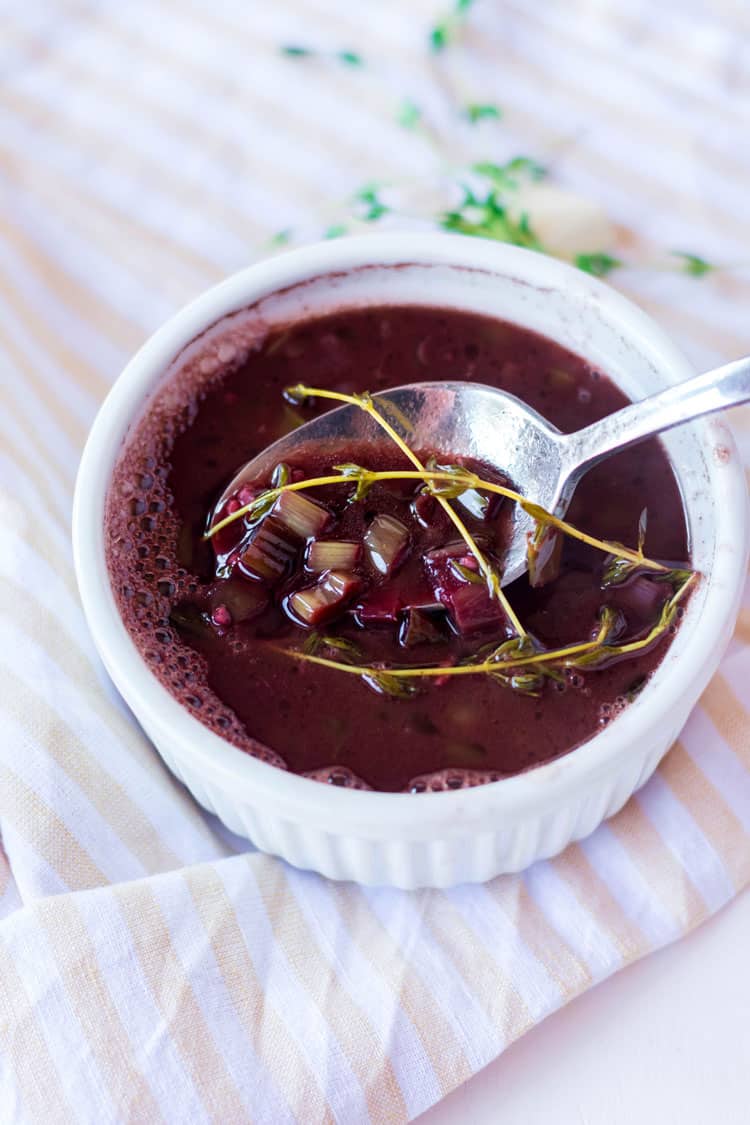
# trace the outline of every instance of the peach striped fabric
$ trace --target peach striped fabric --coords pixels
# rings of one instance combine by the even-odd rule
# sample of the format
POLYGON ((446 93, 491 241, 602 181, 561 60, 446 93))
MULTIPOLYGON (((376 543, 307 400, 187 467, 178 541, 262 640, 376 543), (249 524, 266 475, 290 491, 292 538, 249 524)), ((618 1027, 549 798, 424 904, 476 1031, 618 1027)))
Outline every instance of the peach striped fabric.
MULTIPOLYGON (((0 836, 0 1116, 4 1122, 142 1122, 395 1123, 410 1120, 490 1061, 535 1022, 632 960, 676 938, 717 910, 750 879, 750 591, 722 669, 655 777, 616 818, 558 858, 486 886, 408 893, 335 885, 256 853, 201 812, 166 772, 106 680, 82 620, 71 567, 69 517, 76 461, 96 407, 132 350, 170 313, 198 290, 263 253, 272 232, 291 226, 305 240, 339 218, 337 204, 370 179, 435 180, 444 165, 530 153, 551 167, 555 181, 605 206, 626 255, 641 263, 613 279, 663 322, 700 365, 748 352, 750 103, 747 9, 738 2, 559 0, 475 0, 461 42, 436 59, 425 51, 427 29, 440 13, 440 0, 348 4, 343 0, 194 0, 2 3, 0 122, 0 571, 0 836), (699 281, 659 266, 661 252, 684 249, 736 267, 699 281), (504 121, 462 126, 449 108, 449 88, 466 101, 499 103, 504 121), (280 55, 282 43, 362 51, 365 67, 280 55), (424 107, 439 148, 395 123, 399 102, 407 96, 424 107)), ((740 412, 738 432, 750 452, 750 423, 740 412)))

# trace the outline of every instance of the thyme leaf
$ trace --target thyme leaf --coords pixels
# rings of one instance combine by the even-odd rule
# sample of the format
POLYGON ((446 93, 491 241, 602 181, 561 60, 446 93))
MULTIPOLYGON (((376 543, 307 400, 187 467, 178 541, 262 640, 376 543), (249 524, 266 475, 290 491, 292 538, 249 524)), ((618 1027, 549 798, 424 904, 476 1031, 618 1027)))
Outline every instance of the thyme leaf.
POLYGON ((347 49, 342 49, 331 52, 321 51, 301 44, 284 44, 279 47, 280 53, 289 59, 316 58, 328 58, 350 67, 360 67, 364 65, 363 57, 357 52, 347 49))
POLYGON ((442 228, 452 232, 491 239, 537 250, 543 250, 542 244, 531 227, 529 215, 525 212, 516 220, 509 212, 497 190, 491 189, 483 199, 472 195, 472 202, 458 209, 444 213, 438 221, 442 228))
POLYGON ((619 259, 605 252, 576 254, 574 261, 576 266, 583 271, 600 278, 605 277, 614 270, 622 266, 623 262, 619 259))
POLYGON ((499 189, 506 191, 516 191, 523 179, 528 179, 534 181, 544 178, 547 174, 546 168, 531 158, 521 155, 511 159, 504 164, 500 164, 484 161, 473 164, 472 171, 488 179, 499 189))
POLYGON ((314 656, 320 647, 321 637, 319 633, 315 631, 311 631, 307 636, 299 652, 304 656, 314 656))
POLYGON ((502 117, 502 110, 496 105, 489 103, 469 103, 465 109, 464 114, 471 124, 475 124, 483 120, 491 119, 498 120, 502 117))
POLYGON ((481 575, 476 571, 459 562, 457 559, 449 559, 449 567, 457 577, 472 584, 480 585, 484 585, 485 581, 481 575))
POLYGON ((411 99, 405 98, 401 103, 398 109, 397 117, 397 121, 400 126, 408 130, 413 130, 420 124, 422 116, 422 111, 418 105, 411 99))
POLYGON ((447 23, 439 24, 432 27, 429 34, 429 42, 430 48, 435 54, 441 51, 447 46, 450 36, 450 30, 447 23))
POLYGON ((610 554, 605 561, 600 585, 605 589, 622 584, 634 575, 640 568, 640 564, 624 557, 610 554))
POLYGON ((506 674, 500 670, 490 669, 487 674, 495 681, 507 688, 519 694, 534 697, 540 697, 544 684, 544 676, 541 671, 513 672, 506 674))
POLYGON ((665 604, 658 620, 645 637, 619 645, 611 643, 605 638, 601 644, 587 651, 581 653, 566 662, 566 666, 580 669, 604 667, 616 659, 648 648, 665 633, 675 618, 677 605, 681 593, 679 589, 665 604))
POLYGON ((330 635, 324 635, 320 637, 320 647, 326 648, 337 653, 339 660, 354 663, 362 658, 362 648, 353 641, 346 638, 330 635))
POLYGON ((694 576, 694 572, 683 568, 675 568, 653 576, 655 580, 667 582, 679 589, 688 583, 694 576))
POLYGON ((354 194, 354 202, 365 206, 360 216, 364 221, 369 222, 375 221, 389 212, 390 208, 383 203, 379 195, 379 189, 377 185, 367 185, 354 194))
POLYGON ((430 50, 436 54, 442 52, 450 43, 454 41, 466 18, 474 0, 454 0, 453 9, 442 21, 434 25, 430 30, 428 40, 430 50))
POLYGON ((350 479, 356 483, 356 487, 351 499, 354 503, 363 500, 367 496, 374 484, 375 480, 371 472, 353 463, 347 463, 334 466, 334 469, 348 479, 350 479))
POLYGON ((322 649, 326 649, 335 653, 338 660, 343 663, 349 664, 361 659, 362 655, 362 650, 359 645, 349 639, 332 635, 321 634, 316 631, 311 631, 307 636, 300 650, 305 656, 314 656, 322 649))
POLYGON ((406 699, 412 697, 420 691, 418 684, 412 680, 406 680, 390 671, 376 669, 362 674, 362 679, 367 685, 380 694, 386 695, 398 699, 406 699))
POLYGON ((702 257, 690 252, 674 250, 670 252, 672 256, 681 259, 683 272, 694 278, 700 278, 713 271, 716 267, 712 264, 702 257))
POLYGON ((430 458, 425 465, 429 471, 442 475, 443 479, 429 481, 426 486, 426 490, 436 497, 441 497, 446 500, 458 498, 471 487, 479 484, 479 478, 461 466, 452 464, 444 465, 438 464, 435 458, 430 458), (472 481, 471 485, 467 486, 468 479, 472 481))

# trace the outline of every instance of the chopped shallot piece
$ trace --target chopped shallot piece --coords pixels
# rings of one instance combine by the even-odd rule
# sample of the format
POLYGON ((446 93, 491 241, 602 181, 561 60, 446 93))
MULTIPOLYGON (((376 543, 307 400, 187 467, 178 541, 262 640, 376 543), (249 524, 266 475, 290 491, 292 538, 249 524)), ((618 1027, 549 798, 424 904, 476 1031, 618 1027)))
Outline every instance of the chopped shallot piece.
POLYGON ((655 580, 645 575, 641 574, 611 589, 611 604, 623 609, 629 618, 650 620, 656 617, 670 593, 670 586, 666 583, 655 580))
POLYGON ((227 505, 227 511, 236 510, 240 507, 246 506, 252 503, 258 496, 259 490, 248 485, 243 485, 239 490, 235 498, 230 499, 227 505), (237 508, 231 507, 236 502, 237 508))
POLYGON ((335 540, 314 540, 308 547, 306 562, 307 569, 314 573, 322 573, 327 570, 352 570, 360 560, 362 552, 361 543, 351 541, 335 540))
POLYGON ((301 539, 313 538, 321 533, 330 521, 330 513, 318 503, 309 499, 298 492, 287 491, 281 494, 273 505, 272 514, 292 532, 301 539))
POLYGON ((436 498, 425 491, 421 491, 412 502, 410 507, 411 512, 414 517, 422 527, 429 527, 442 517, 443 521, 448 520, 445 515, 436 498))
POLYGON ((218 583, 212 595, 212 621, 217 627, 228 628, 233 624, 247 622, 260 615, 268 605, 269 597, 267 588, 260 582, 246 582, 239 575, 218 583))
POLYGON ((489 521, 497 515, 502 502, 502 497, 495 493, 482 492, 476 489, 470 488, 460 494, 455 500, 472 516, 479 521, 489 521))
POLYGON ((402 522, 387 514, 377 514, 373 520, 364 536, 364 541, 371 563, 381 574, 389 575, 403 559, 409 536, 408 530, 402 522))
POLYGON ((326 623, 336 616, 361 588, 361 580, 352 574, 338 571, 331 571, 326 574, 313 586, 298 590, 287 598, 287 606, 295 618, 306 625, 315 627, 326 623))
POLYGON ((354 612, 358 623, 361 627, 394 625, 397 621, 404 605, 401 593, 393 586, 386 585, 375 590, 362 602, 356 606, 354 612))
POLYGON ((444 640, 444 636, 431 616, 424 612, 414 608, 406 610, 399 632, 399 643, 404 647, 408 648, 421 644, 432 644, 444 640))
POLYGON ((467 582, 457 586, 446 595, 446 606, 457 631, 462 635, 469 635, 492 627, 496 629, 508 621, 499 602, 491 598, 486 585, 467 582))
POLYGON ((290 539, 288 528, 272 515, 268 515, 253 530, 249 544, 243 551, 240 557, 240 569, 249 577, 271 583, 279 581, 288 571, 298 551, 297 544, 290 539))
POLYGON ((225 604, 218 604, 213 611, 211 617, 213 624, 220 628, 227 628, 231 626, 233 622, 232 614, 225 604))
POLYGON ((424 569, 436 599, 447 611, 455 629, 462 635, 467 635, 493 627, 497 629, 509 624, 500 602, 491 597, 484 578, 470 566, 466 566, 466 547, 462 542, 428 552, 424 558, 424 569))

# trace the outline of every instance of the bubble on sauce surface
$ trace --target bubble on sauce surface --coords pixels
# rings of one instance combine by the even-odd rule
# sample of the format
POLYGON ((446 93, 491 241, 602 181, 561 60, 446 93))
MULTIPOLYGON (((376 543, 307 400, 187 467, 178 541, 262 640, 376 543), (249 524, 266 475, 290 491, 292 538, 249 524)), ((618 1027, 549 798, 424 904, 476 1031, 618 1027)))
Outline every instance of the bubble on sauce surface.
POLYGON ((413 793, 457 791, 487 784, 501 779, 503 775, 495 770, 484 771, 462 768, 445 768, 445 769, 417 776, 406 785, 405 791, 413 793))
POLYGON ((438 364, 454 363, 457 359, 455 350, 446 342, 441 333, 437 332, 423 338, 417 346, 416 353, 419 363, 425 367, 431 368, 438 364))
POLYGON ((606 701, 600 704, 598 714, 599 726, 605 726, 624 711, 628 706, 630 701, 627 696, 620 694, 612 701, 606 701))
POLYGON ((312 780, 340 788, 363 790, 371 790, 371 786, 359 777, 347 767, 341 766, 329 766, 306 772, 300 775, 312 780))

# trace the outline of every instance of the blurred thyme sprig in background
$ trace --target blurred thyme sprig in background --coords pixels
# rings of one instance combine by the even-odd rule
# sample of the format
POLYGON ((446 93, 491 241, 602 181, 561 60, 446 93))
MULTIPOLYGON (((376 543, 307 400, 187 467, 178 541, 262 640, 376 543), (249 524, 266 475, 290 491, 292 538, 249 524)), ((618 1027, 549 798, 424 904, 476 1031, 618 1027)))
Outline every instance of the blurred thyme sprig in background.
MULTIPOLYGON (((589 233, 581 223, 574 224, 581 239, 594 241, 596 245, 559 246, 558 232, 562 234, 575 204, 594 213, 595 207, 556 186, 549 168, 532 157, 522 154, 502 162, 488 159, 468 161, 465 166, 445 167, 443 138, 430 126, 426 109, 406 93, 397 101, 393 118, 400 127, 424 137, 438 152, 442 165, 430 176, 415 180, 369 182, 333 207, 319 235, 327 239, 340 237, 391 217, 470 236, 480 236, 566 258, 583 271, 602 278, 621 268, 630 267, 677 271, 696 279, 733 266, 720 266, 689 250, 661 251, 657 261, 640 261, 614 252, 614 233, 604 237, 595 229, 612 226, 601 215, 589 233), (534 183, 546 180, 546 196, 532 190, 534 183), (565 203, 566 213, 555 218, 555 204, 565 203)), ((439 83, 448 96, 456 127, 471 128, 492 147, 499 147, 503 108, 494 102, 458 92, 447 82, 439 83)), ((460 46, 475 0, 453 0, 452 6, 427 30, 426 49, 436 74, 448 49, 460 46)), ((284 44, 278 49, 292 61, 309 60, 363 70, 369 67, 365 54, 349 49, 324 50, 300 44, 284 44)), ((293 241, 296 232, 290 228, 275 233, 270 243, 277 248, 293 241)))

